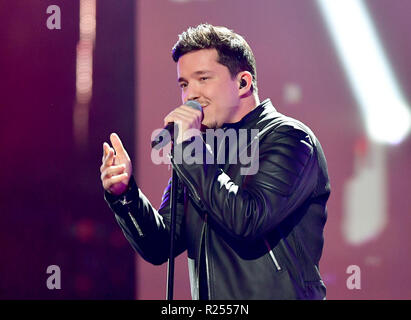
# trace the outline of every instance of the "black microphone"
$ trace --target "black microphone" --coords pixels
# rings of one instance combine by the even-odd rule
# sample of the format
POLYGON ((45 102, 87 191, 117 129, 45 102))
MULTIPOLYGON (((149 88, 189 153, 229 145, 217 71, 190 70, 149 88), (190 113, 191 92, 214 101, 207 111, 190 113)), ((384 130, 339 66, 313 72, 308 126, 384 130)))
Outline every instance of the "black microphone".
MULTIPOLYGON (((156 149, 158 150, 160 149, 169 143, 171 139, 174 140, 174 136, 178 136, 178 126, 177 128, 177 132, 174 132, 174 122, 172 122, 167 124, 155 138, 151 143, 151 147, 156 149)), ((197 101, 193 100, 189 100, 184 104, 194 109, 198 110, 202 112, 202 120, 204 116, 203 111, 201 105, 197 101)))

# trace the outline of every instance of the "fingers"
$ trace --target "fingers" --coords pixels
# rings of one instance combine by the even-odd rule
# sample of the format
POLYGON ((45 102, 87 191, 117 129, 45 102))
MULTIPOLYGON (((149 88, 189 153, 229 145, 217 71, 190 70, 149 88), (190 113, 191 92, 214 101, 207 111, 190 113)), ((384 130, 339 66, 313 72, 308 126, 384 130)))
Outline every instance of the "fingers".
POLYGON ((108 190, 112 187, 111 186, 123 180, 128 178, 128 173, 124 171, 126 167, 123 163, 122 165, 107 167, 101 174, 101 179, 103 186, 104 189, 108 190))
POLYGON ((107 152, 105 148, 105 150, 104 152, 105 156, 103 156, 102 163, 100 170, 102 173, 105 169, 105 168, 110 166, 114 164, 114 159, 115 155, 114 149, 109 147, 107 143, 107 152))
POLYGON ((103 173, 108 167, 121 164, 126 166, 128 172, 130 175, 131 168, 131 164, 130 159, 127 153, 124 148, 120 139, 117 134, 113 133, 109 136, 114 148, 110 147, 110 145, 106 142, 103 143, 103 153, 102 164, 100 167, 100 172, 103 173))
POLYGON ((123 173, 126 167, 125 163, 120 165, 114 166, 110 166, 101 171, 101 179, 102 181, 107 178, 109 178, 112 176, 114 176, 123 173))
POLYGON ((175 113, 185 118, 190 119, 200 118, 201 120, 202 112, 199 110, 197 110, 190 107, 186 105, 183 105, 174 110, 175 113))
POLYGON ((125 188, 128 184, 131 174, 131 163, 127 153, 123 146, 121 141, 117 134, 113 133, 110 136, 110 140, 114 148, 110 147, 109 143, 103 142, 103 153, 102 164, 100 168, 101 176, 100 176, 102 183, 104 189, 115 194, 120 194, 124 192, 125 188))
POLYGON ((116 133, 112 133, 110 136, 110 140, 113 146, 116 153, 116 154, 120 154, 123 155, 127 154, 119 137, 116 133))
POLYGON ((171 122, 182 121, 190 123, 193 122, 198 123, 196 124, 201 123, 202 113, 201 111, 197 110, 185 105, 182 105, 174 110, 170 113, 164 118, 164 125, 171 122))
POLYGON ((170 113, 164 118, 164 125, 173 122, 178 125, 179 129, 178 136, 174 137, 177 143, 181 143, 182 141, 190 139, 191 137, 200 133, 202 118, 202 113, 200 110, 196 110, 186 105, 182 105, 174 110, 170 113), (197 129, 195 130, 188 130, 190 129, 197 129))
MULTIPOLYGON (((107 178, 103 180, 103 188, 107 190, 110 190, 111 187, 116 184, 128 178, 128 173, 124 172, 126 173, 124 173, 107 178)), ((125 184, 127 184, 126 182, 125 184)))
POLYGON ((103 145, 103 158, 106 157, 109 151, 110 147, 107 142, 104 142, 103 145))
POLYGON ((166 123, 176 122, 180 120, 186 121, 190 121, 192 116, 183 110, 176 109, 166 116, 164 120, 164 125, 168 124, 166 123))
POLYGON ((108 143, 106 142, 104 142, 103 145, 103 150, 102 163, 104 163, 104 161, 108 154, 110 150, 110 147, 108 143))

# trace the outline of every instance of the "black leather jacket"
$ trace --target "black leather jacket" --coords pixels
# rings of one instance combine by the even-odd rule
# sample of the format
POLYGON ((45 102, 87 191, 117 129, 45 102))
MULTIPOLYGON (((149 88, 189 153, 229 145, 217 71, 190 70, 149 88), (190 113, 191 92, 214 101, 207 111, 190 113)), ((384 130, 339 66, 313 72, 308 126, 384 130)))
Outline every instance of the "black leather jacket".
MULTIPOLYGON (((240 169, 248 166, 232 160, 240 154, 228 154, 230 161, 202 164, 177 163, 178 154, 193 144, 193 140, 184 142, 179 150, 175 149, 172 159, 172 164, 182 182, 178 196, 175 255, 187 250, 189 267, 192 298, 225 299, 324 299, 326 290, 318 269, 323 246, 323 229, 327 218, 326 205, 330 192, 326 161, 320 144, 312 132, 302 123, 277 112, 268 98, 237 123, 224 125, 223 129, 258 129, 257 139, 248 139, 248 145, 236 148, 251 154, 253 143, 258 143, 258 153, 254 154, 258 162, 258 172, 249 175, 241 173, 240 169), (200 292, 205 290, 208 296, 200 296, 200 292)), ((105 197, 127 239, 146 261, 158 265, 167 261, 169 252, 169 208, 170 182, 165 191, 160 209, 156 211, 131 178, 127 192, 118 198, 106 192, 105 197)), ((217 156, 204 147, 203 158, 217 156)))

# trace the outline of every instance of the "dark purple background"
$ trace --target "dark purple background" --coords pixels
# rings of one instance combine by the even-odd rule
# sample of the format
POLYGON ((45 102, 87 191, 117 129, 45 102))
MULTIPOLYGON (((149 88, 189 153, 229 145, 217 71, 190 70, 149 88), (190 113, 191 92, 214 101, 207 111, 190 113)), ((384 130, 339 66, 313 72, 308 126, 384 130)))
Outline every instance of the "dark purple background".
POLYGON ((7 0, 0 3, 0 75, 1 79, 0 100, 1 119, 0 134, 1 151, 0 220, 0 299, 125 299, 134 297, 134 259, 132 251, 115 222, 103 199, 99 168, 101 162, 103 141, 107 140, 112 129, 118 131, 128 145, 133 144, 134 110, 134 48, 133 43, 135 6, 134 1, 123 1, 116 3, 106 0, 100 1, 97 10, 97 30, 94 57, 94 89, 89 118, 89 133, 83 147, 75 144, 73 133, 73 111, 75 100, 76 62, 76 47, 79 37, 79 1, 12 1, 7 0), (61 12, 61 30, 50 30, 46 27, 47 7, 52 4, 59 5, 61 12), (46 270, 49 265, 59 265, 61 272, 61 290, 49 290, 46 286, 47 275, 46 270))
MULTIPOLYGON (((89 134, 84 148, 76 144, 73 135, 73 108, 75 100, 76 47, 79 36, 79 1, 39 1, 7 0, 0 3, 0 130, 1 162, 0 178, 0 299, 164 299, 166 287, 166 265, 158 267, 149 265, 132 252, 103 199, 99 170, 103 143, 111 132, 117 132, 131 155, 138 184, 154 205, 158 207, 164 187, 170 175, 167 165, 157 166, 151 162, 149 144, 152 131, 160 127, 166 114, 180 104, 175 65, 169 54, 178 34, 189 26, 204 22, 228 26, 244 36, 253 48, 257 61, 260 99, 271 98, 278 110, 308 124, 320 139, 328 161, 332 192, 328 207, 329 216, 325 231, 325 247, 320 269, 328 288, 328 299, 411 299, 411 244, 409 233, 411 225, 410 174, 411 140, 410 136, 400 145, 387 148, 388 222, 381 234, 364 244, 357 246, 348 244, 342 234, 343 186, 353 174, 355 150, 365 133, 356 103, 318 9, 313 0, 275 0, 271 1, 221 0, 179 2, 167 0, 127 1, 98 0, 96 45, 94 53, 93 98, 90 105, 89 134), (52 4, 61 6, 62 30, 48 30, 46 26, 46 8, 52 4), (46 268, 53 264, 61 266, 62 290, 48 290, 46 268), (349 290, 346 285, 348 265, 358 265, 361 269, 361 290, 349 290), (302 100, 293 105, 284 100, 283 90, 286 83, 297 83, 302 91, 302 100)), ((411 2, 404 0, 375 0, 366 2, 401 87, 409 104, 411 99, 411 23, 409 17, 411 2)), ((175 299, 190 299, 186 257, 184 253, 177 260, 176 270, 175 299)))

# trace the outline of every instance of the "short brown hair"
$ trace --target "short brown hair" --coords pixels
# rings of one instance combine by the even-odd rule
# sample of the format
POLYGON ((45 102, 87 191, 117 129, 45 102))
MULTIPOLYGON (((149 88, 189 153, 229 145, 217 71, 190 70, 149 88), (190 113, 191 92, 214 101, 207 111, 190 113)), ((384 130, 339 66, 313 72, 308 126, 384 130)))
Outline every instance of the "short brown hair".
POLYGON ((249 71, 253 77, 251 90, 257 94, 257 82, 256 63, 253 52, 248 44, 242 36, 225 27, 215 26, 208 24, 201 24, 195 27, 190 27, 178 36, 178 40, 172 50, 172 58, 177 63, 180 57, 189 52, 204 49, 216 49, 219 57, 218 62, 228 68, 233 79, 240 71, 249 71))

